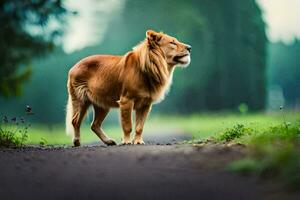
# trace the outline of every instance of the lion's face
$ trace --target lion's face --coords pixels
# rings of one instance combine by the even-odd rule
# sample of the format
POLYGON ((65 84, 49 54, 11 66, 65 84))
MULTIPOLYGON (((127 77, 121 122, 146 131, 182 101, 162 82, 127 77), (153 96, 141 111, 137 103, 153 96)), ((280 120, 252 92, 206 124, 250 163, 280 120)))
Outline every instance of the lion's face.
POLYGON ((159 45, 159 46, 165 54, 167 63, 172 66, 177 65, 184 67, 188 66, 190 63, 190 58, 191 46, 178 41, 176 38, 163 33, 158 33, 154 31, 150 30, 146 31, 146 36, 150 45, 154 42, 155 44, 159 45))

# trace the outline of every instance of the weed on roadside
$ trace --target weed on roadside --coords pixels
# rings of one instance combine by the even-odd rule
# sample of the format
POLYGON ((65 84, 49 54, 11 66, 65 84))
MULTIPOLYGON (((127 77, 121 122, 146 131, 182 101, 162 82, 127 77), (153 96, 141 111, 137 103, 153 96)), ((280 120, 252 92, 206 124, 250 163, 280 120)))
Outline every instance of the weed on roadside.
MULTIPOLYGON (((1 121, 0 122, 0 149, 1 147, 12 148, 19 147, 23 146, 26 141, 28 138, 28 130, 31 125, 30 123, 26 121, 25 117, 18 117, 14 116, 14 117, 3 116, 1 121)), ((32 115, 32 109, 28 106, 27 105, 25 112, 26 116, 32 115)))
POLYGON ((233 140, 236 139, 243 137, 241 136, 250 135, 253 131, 253 129, 246 127, 242 124, 237 124, 232 127, 233 128, 228 128, 223 131, 216 136, 215 137, 216 140, 219 141, 224 141, 228 142, 233 140))

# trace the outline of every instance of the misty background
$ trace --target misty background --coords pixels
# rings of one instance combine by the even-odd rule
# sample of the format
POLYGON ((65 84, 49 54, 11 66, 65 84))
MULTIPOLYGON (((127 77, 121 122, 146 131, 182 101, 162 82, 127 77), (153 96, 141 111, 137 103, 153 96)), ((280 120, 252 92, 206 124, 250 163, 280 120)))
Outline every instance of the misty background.
MULTIPOLYGON (((186 69, 179 69, 175 71, 173 83, 171 90, 163 102, 153 107, 154 114, 175 115, 184 115, 208 112, 272 112, 278 110, 281 105, 290 110, 299 110, 300 106, 300 43, 298 39, 300 35, 300 14, 297 10, 300 6, 300 2, 296 0, 283 1, 279 0, 246 0, 242 1, 230 0, 188 0, 184 1, 176 0, 96 0, 76 1, 66 0, 60 4, 48 5, 40 11, 42 21, 35 24, 25 23, 26 27, 20 22, 37 18, 31 17, 26 14, 22 15, 26 10, 17 11, 18 1, 6 1, 0 6, 3 10, 1 24, 1 44, 7 44, 7 48, 2 48, 2 52, 0 80, 0 105, 1 115, 18 116, 24 109, 25 105, 30 105, 35 113, 34 122, 48 124, 60 124, 64 122, 64 111, 67 98, 66 82, 68 70, 77 62, 88 55, 99 54, 124 54, 144 38, 147 29, 162 31, 177 38, 181 41, 193 45, 191 65, 186 69), (19 32, 14 35, 8 31, 11 26, 14 31, 18 25, 19 21, 27 34, 36 39, 34 43, 29 43, 27 37, 17 41, 19 32), (15 17, 16 11, 20 12, 20 18, 10 18, 3 20, 7 16, 15 17), (55 13, 45 20, 46 12, 55 13), (26 47, 11 44, 22 44, 23 40, 26 47), (15 74, 22 74, 22 76, 12 76, 15 74)), ((112 113, 107 121, 114 124, 118 120, 117 113, 112 113)), ((30 10, 30 0, 28 6, 30 10)))

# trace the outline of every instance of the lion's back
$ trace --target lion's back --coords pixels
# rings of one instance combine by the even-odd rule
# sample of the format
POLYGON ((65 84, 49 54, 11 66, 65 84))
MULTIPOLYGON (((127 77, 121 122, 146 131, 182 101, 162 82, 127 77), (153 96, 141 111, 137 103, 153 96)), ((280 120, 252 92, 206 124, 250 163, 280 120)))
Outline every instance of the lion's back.
POLYGON ((82 59, 78 62, 71 68, 69 73, 72 74, 80 74, 84 72, 99 70, 99 68, 101 68, 114 65, 116 63, 121 59, 121 56, 109 55, 91 55, 93 56, 89 56, 82 59))
POLYGON ((114 84, 111 82, 118 82, 117 81, 117 77, 118 75, 114 72, 118 62, 121 58, 121 56, 107 55, 92 55, 94 56, 89 56, 81 60, 72 67, 69 72, 69 76, 68 85, 69 91, 74 91, 73 93, 80 99, 89 99, 93 102, 98 101, 96 97, 99 96, 112 96, 111 89, 114 84), (114 81, 111 79, 115 79, 114 81))

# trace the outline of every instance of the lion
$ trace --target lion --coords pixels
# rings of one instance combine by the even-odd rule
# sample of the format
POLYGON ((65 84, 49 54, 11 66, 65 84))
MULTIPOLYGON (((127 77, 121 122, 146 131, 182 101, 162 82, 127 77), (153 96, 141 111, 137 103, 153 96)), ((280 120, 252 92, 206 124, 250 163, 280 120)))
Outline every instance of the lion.
POLYGON ((147 30, 145 39, 123 56, 109 55, 95 55, 87 57, 81 60, 71 68, 68 74, 67 88, 68 90, 68 101, 66 109, 66 130, 68 134, 73 136, 73 142, 74 146, 80 146, 80 125, 89 107, 93 105, 94 115, 91 125, 91 130, 107 145, 116 145, 115 141, 107 136, 101 127, 103 121, 111 108, 120 108, 120 121, 123 131, 122 144, 145 144, 142 138, 142 134, 145 121, 151 109, 152 104, 161 101, 164 97, 170 86, 172 81, 172 77, 175 66, 187 67, 190 63, 190 58, 191 46, 178 41, 175 37, 170 36, 161 32, 156 32, 152 30, 147 30), (132 130, 132 113, 135 109, 136 118, 135 131, 135 135, 132 141, 130 137, 132 130))

